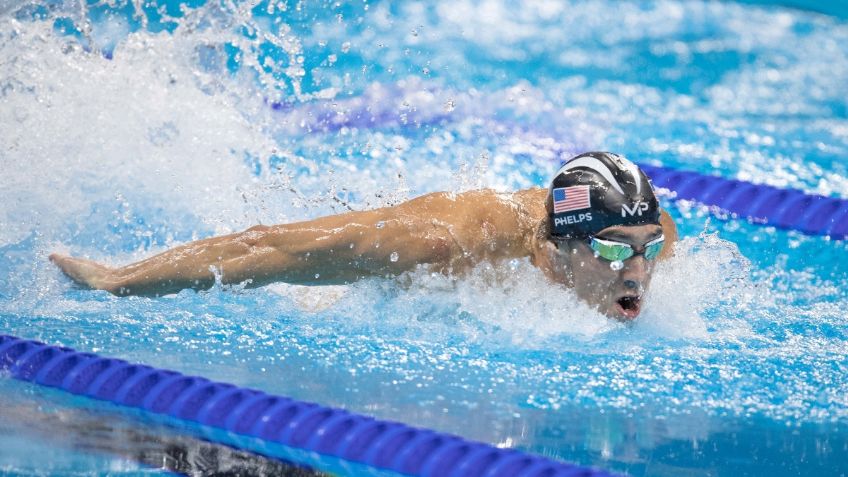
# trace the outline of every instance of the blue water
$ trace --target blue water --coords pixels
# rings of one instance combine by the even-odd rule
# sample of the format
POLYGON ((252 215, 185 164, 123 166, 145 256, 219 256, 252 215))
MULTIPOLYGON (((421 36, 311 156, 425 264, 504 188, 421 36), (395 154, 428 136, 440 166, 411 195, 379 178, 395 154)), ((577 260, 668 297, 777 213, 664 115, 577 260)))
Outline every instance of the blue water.
MULTIPOLYGON (((309 288, 279 285, 252 290, 223 286, 161 298, 119 298, 74 287, 45 258, 53 250, 117 264, 135 261, 185 241, 267 224, 392 204, 425 192, 490 187, 506 190, 545 184, 561 158, 585 150, 615 150, 637 160, 837 197, 848 197, 848 22, 842 17, 780 6, 697 1, 528 3, 517 9, 509 2, 437 2, 190 4, 183 14, 175 4, 138 6, 49 1, 0 6, 0 331, 252 387, 633 475, 848 475, 848 297, 847 243, 717 217, 699 206, 663 198, 683 236, 676 257, 658 270, 644 314, 632 328, 608 321, 549 284, 525 261, 478 269, 458 281, 419 270, 397 280, 372 280, 345 287, 309 288)), ((19 474, 131 475, 157 472, 120 456, 84 451, 77 444, 0 432, 0 447, 0 472, 19 474)), ((41 405, 45 420, 58 411, 41 405)), ((0 380, 6 394, 17 386, 0 380)))

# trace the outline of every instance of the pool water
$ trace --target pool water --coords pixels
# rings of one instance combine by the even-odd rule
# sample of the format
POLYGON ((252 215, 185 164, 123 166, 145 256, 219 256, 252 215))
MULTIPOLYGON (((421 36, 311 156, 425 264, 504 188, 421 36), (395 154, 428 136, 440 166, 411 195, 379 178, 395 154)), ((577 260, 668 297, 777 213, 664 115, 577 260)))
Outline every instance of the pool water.
MULTIPOLYGON (((634 160, 838 197, 848 197, 848 19, 775 5, 690 1, 529 2, 517 8, 507 1, 193 3, 101 3, 40 0, 0 4, 0 331, 241 385, 633 475, 847 475, 848 453, 848 263, 846 242, 753 224, 663 196, 683 236, 675 257, 658 267, 643 316, 631 327, 607 320, 550 284, 526 261, 480 266, 465 278, 445 277, 420 269, 394 280, 367 280, 347 287, 227 286, 157 298, 120 298, 75 287, 45 259, 60 250, 117 265, 143 258, 188 240, 269 224, 387 205, 431 191, 544 186, 562 158, 586 150, 616 150, 634 160)), ((77 445, 4 432, 0 444, 0 471, 10 474, 145 475, 159 472, 118 454, 91 452, 77 445)), ((57 412, 52 404, 36 407, 47 421, 57 412)), ((0 378, 4 394, 25 392, 0 378)))

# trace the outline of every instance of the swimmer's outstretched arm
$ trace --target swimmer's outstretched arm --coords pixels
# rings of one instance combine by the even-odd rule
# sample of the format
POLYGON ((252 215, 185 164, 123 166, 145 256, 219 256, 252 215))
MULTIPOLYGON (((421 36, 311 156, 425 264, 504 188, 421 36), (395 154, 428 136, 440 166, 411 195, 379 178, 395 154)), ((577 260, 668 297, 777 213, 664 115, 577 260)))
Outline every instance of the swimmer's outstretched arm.
POLYGON ((372 276, 395 275, 423 263, 446 265, 450 262, 452 241, 447 230, 438 225, 439 212, 445 209, 445 198, 436 193, 397 206, 361 212, 353 212, 290 224, 253 227, 243 232, 191 242, 139 262, 121 267, 111 268, 92 261, 53 253, 50 258, 62 271, 76 282, 89 288, 106 290, 117 295, 162 295, 188 288, 207 289, 214 284, 216 269, 224 283, 245 283, 251 288, 279 281, 297 284, 341 284, 372 276))

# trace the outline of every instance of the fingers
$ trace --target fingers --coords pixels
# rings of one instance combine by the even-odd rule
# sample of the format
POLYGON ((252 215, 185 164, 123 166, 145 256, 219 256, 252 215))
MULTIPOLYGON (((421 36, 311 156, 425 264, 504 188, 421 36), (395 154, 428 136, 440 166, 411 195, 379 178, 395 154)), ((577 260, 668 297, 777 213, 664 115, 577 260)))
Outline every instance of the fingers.
POLYGON ((49 255, 49 259, 59 267, 62 272, 78 284, 90 288, 102 288, 103 282, 108 276, 110 272, 109 268, 90 260, 76 258, 56 253, 49 255))

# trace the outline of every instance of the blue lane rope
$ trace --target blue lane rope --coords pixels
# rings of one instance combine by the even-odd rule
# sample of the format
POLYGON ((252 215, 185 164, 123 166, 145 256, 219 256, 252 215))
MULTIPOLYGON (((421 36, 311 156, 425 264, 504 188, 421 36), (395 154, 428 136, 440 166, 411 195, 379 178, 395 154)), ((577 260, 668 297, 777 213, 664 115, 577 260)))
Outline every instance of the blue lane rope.
POLYGON ((64 390, 68 392, 265 440, 270 442, 413 476, 440 477, 568 477, 613 476, 609 472, 586 468, 517 451, 465 440, 456 436, 359 415, 350 412, 205 379, 97 355, 0 334, 0 371, 6 371, 14 378, 64 390))
POLYGON ((673 191, 678 199, 694 200, 708 206, 713 206, 725 211, 761 224, 799 231, 811 235, 825 235, 837 240, 848 239, 848 200, 844 199, 808 194, 794 189, 784 189, 735 180, 644 164, 639 165, 655 185, 673 191))
MULTIPOLYGON (((770 225, 784 229, 796 230, 806 234, 828 236, 839 241, 848 238, 848 199, 837 198, 808 194, 798 190, 786 189, 705 175, 690 171, 683 171, 640 163, 641 167, 655 185, 674 191, 678 198, 693 200, 708 206, 712 206, 759 224, 770 225)), ((389 109, 380 107, 376 98, 367 93, 357 98, 352 98, 346 114, 340 117, 334 102, 318 102, 313 106, 304 109, 309 120, 309 131, 333 132, 346 127, 358 129, 419 127, 425 125, 456 121, 461 118, 448 114, 423 115, 409 121, 409 126, 404 126, 399 114, 389 109)), ((555 143, 539 147, 562 159, 574 152, 555 143)), ((388 90, 388 96, 399 97, 405 93, 395 85, 390 84, 380 86, 388 90)), ((271 103, 273 109, 286 111, 295 109, 291 104, 271 103)), ((784 3, 802 3, 810 0, 784 0, 784 3)), ((742 0, 755 3, 767 3, 767 0, 742 0)))

